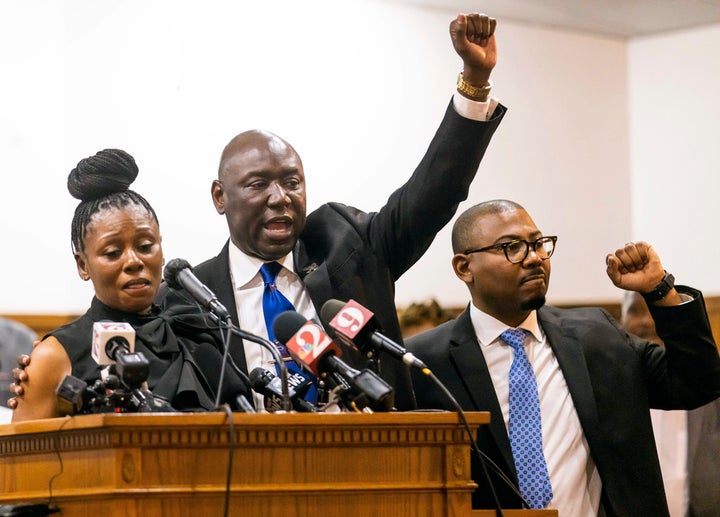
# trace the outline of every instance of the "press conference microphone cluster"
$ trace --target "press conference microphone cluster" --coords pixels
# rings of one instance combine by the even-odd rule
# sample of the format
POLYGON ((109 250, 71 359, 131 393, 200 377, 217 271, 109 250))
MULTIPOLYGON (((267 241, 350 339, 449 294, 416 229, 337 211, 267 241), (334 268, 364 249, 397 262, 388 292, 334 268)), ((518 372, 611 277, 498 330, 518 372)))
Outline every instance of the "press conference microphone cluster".
POLYGON ((219 301, 216 295, 195 276, 189 263, 183 259, 177 258, 169 261, 165 267, 163 275, 165 282, 172 288, 178 290, 184 289, 193 299, 223 322, 231 322, 229 313, 225 306, 219 301))
MULTIPOLYGON (((281 398, 283 409, 290 410, 291 403, 287 378, 288 374, 287 369, 275 345, 268 340, 245 331, 234 325, 227 309, 219 300, 215 294, 195 276, 189 263, 185 259, 177 258, 169 261, 165 267, 163 275, 168 286, 176 290, 184 290, 232 333, 245 340, 253 342, 267 349, 273 356, 280 371, 281 398)), ((228 333, 228 338, 225 343, 220 379, 217 394, 216 405, 219 405, 226 364, 231 361, 228 354, 230 342, 228 333)))
POLYGON ((285 345, 295 360, 318 377, 338 376, 339 380, 349 387, 350 394, 349 405, 362 408, 367 407, 374 411, 390 411, 394 404, 394 393, 392 387, 370 369, 357 370, 340 359, 341 350, 320 327, 294 311, 288 311, 278 315, 273 324, 273 331, 278 340, 285 345))
POLYGON ((321 307, 321 319, 333 337, 346 345, 364 352, 371 349, 377 352, 384 352, 410 366, 421 370, 427 368, 424 363, 400 345, 381 333, 379 323, 373 312, 351 299, 347 303, 334 299, 330 299, 321 307))
POLYGON ((92 386, 80 379, 67 374, 56 390, 59 411, 63 414, 114 412, 162 412, 175 411, 166 400, 154 395, 143 387, 149 376, 149 362, 143 353, 134 351, 135 339, 135 330, 129 323, 123 322, 100 321, 94 323, 91 348, 91 356, 98 365, 107 367, 92 386))

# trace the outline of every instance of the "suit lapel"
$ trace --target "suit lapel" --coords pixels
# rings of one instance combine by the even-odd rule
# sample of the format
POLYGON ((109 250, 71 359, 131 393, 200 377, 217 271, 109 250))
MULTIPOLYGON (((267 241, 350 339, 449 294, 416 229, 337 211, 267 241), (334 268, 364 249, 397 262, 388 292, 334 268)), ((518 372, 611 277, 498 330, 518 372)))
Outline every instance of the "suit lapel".
POLYGON ((234 323, 238 324, 238 316, 230 273, 229 256, 229 241, 227 241, 220 254, 210 261, 207 265, 208 275, 205 281, 209 289, 217 296, 219 300, 228 310, 234 323))
MULTIPOLYGON (((476 338, 468 308, 457 319, 450 338, 449 358, 450 362, 457 373, 458 382, 463 385, 452 391, 459 393, 466 393, 471 403, 473 410, 482 411, 490 411, 492 416, 489 426, 491 434, 503 456, 507 469, 515 475, 515 467, 508 435, 489 371, 482 352, 476 338)), ((467 409, 469 407, 460 400, 460 404, 467 409)))
POLYGON ((312 262, 308 256, 303 242, 299 240, 296 245, 293 254, 295 271, 303 282, 307 289, 317 314, 321 313, 322 306, 325 302, 333 297, 333 290, 328 271, 326 262, 319 264, 312 262))
POLYGON ((585 435, 592 451, 593 444, 598 442, 599 417, 583 349, 580 337, 582 330, 575 325, 571 318, 560 319, 546 307, 542 307, 538 312, 538 317, 548 342, 552 349, 562 372, 585 435))
MULTIPOLYGON (((239 320, 237 312, 237 308, 230 275, 229 254, 229 240, 228 240, 219 255, 206 264, 208 272, 205 282, 209 289, 217 296, 219 300, 227 309, 234 324, 238 325, 239 320)), ((230 355, 237 366, 243 371, 247 373, 247 365, 244 350, 244 344, 242 339, 236 335, 232 335, 230 345, 230 355)))

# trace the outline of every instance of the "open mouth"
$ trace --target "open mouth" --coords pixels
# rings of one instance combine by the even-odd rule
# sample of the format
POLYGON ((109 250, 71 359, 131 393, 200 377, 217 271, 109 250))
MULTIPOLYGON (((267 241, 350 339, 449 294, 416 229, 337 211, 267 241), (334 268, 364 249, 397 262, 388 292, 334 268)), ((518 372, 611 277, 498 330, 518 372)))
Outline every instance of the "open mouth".
POLYGON ((274 218, 267 221, 264 226, 265 230, 280 237, 286 236, 290 231, 292 227, 292 219, 285 217, 279 218, 274 218))
POLYGON ((138 290, 146 288, 151 285, 149 280, 145 279, 134 279, 124 284, 123 288, 130 290, 138 290))

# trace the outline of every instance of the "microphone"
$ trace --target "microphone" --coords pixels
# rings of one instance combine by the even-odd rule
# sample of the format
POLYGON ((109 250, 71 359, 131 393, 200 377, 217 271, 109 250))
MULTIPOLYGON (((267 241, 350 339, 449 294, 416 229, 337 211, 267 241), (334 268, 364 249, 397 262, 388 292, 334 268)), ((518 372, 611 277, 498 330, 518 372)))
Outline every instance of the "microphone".
POLYGON ((100 321, 93 324, 93 334, 91 355, 95 362, 100 365, 107 365, 114 364, 118 348, 126 349, 128 353, 134 352, 135 336, 135 330, 128 322, 120 322, 100 321))
POLYGON ((88 387, 87 383, 80 379, 71 375, 66 375, 56 389, 57 403, 58 410, 61 416, 72 415, 79 413, 85 408, 86 403, 88 387))
POLYGON ((165 267, 163 275, 166 282, 171 288, 179 290, 183 289, 189 293, 193 299, 222 321, 230 321, 230 316, 228 311, 218 299, 216 295, 195 276, 189 263, 183 259, 176 258, 169 261, 165 267))
POLYGON ((113 365, 118 376, 125 385, 133 389, 138 388, 149 378, 149 362, 142 352, 134 353, 135 335, 135 330, 129 323, 101 321, 93 323, 93 334, 91 355, 98 365, 113 365))
MULTIPOLYGON (((261 367, 256 367, 250 372, 249 377, 252 388, 265 397, 265 409, 270 412, 283 410, 283 396, 280 378, 273 373, 261 367)), ((316 412, 317 408, 302 398, 297 390, 290 388, 288 394, 294 409, 299 412, 316 412)), ((294 373, 290 375, 289 383, 294 386, 301 386, 306 388, 302 391, 306 391, 310 384, 309 380, 298 373, 294 373)))
POLYGON ((324 303, 321 309, 321 318, 325 325, 330 328, 334 338, 353 348, 364 351, 368 346, 378 352, 385 352, 409 366, 423 370, 427 366, 403 347, 381 333, 379 323, 372 312, 352 299, 345 303, 335 299, 330 299, 324 303))
POLYGON ((293 311, 287 311, 278 315, 273 324, 273 330, 276 338, 287 346, 288 350, 295 360, 319 377, 323 374, 334 373, 346 381, 354 392, 366 398, 371 409, 378 411, 390 411, 394 404, 394 393, 392 387, 371 370, 365 369, 361 371, 353 368, 338 357, 342 354, 340 349, 319 326, 293 311))

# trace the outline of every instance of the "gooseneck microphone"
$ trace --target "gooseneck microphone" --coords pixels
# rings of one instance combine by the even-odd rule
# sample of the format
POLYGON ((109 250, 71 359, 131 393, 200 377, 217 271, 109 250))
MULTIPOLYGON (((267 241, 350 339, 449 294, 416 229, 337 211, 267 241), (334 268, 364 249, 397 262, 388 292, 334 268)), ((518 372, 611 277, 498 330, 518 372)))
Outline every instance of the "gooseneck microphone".
POLYGON ((224 322, 231 322, 229 312, 225 307, 218 299, 216 295, 195 276, 189 263, 183 259, 177 258, 169 261, 165 267, 163 276, 165 281, 171 288, 179 290, 183 289, 189 293, 193 299, 214 315, 224 322))
POLYGON ((311 371, 317 376, 330 373, 338 375, 341 379, 345 380, 355 394, 367 401, 367 405, 374 411, 390 411, 394 404, 394 392, 392 387, 375 373, 368 369, 358 370, 350 366, 339 358, 342 353, 340 349, 319 326, 293 311, 286 311, 277 316, 273 324, 273 330, 277 339, 286 345, 288 350, 295 360, 311 371))
MULTIPOLYGON (((219 300, 215 294, 195 276, 189 263, 183 259, 177 258, 169 261, 164 269, 164 279, 170 288, 179 290, 183 289, 189 293, 191 297, 219 320, 221 329, 225 327, 232 333, 245 340, 257 343, 270 351, 278 365, 281 376, 281 385, 285 394, 283 398, 283 406, 288 410, 292 409, 288 394, 287 377, 287 369, 275 345, 267 340, 247 332, 234 325, 227 309, 219 300)), ((225 372, 225 366, 229 360, 229 351, 230 333, 225 340, 220 378, 217 393, 216 405, 218 405, 225 372)))
POLYGON ((424 363, 400 345, 381 333, 379 323, 372 312, 352 299, 346 303, 335 299, 331 299, 324 303, 321 309, 321 319, 327 328, 331 329, 332 336, 347 345, 365 352, 368 347, 378 352, 386 352, 391 356, 402 361, 407 365, 421 370, 427 367, 424 363))

